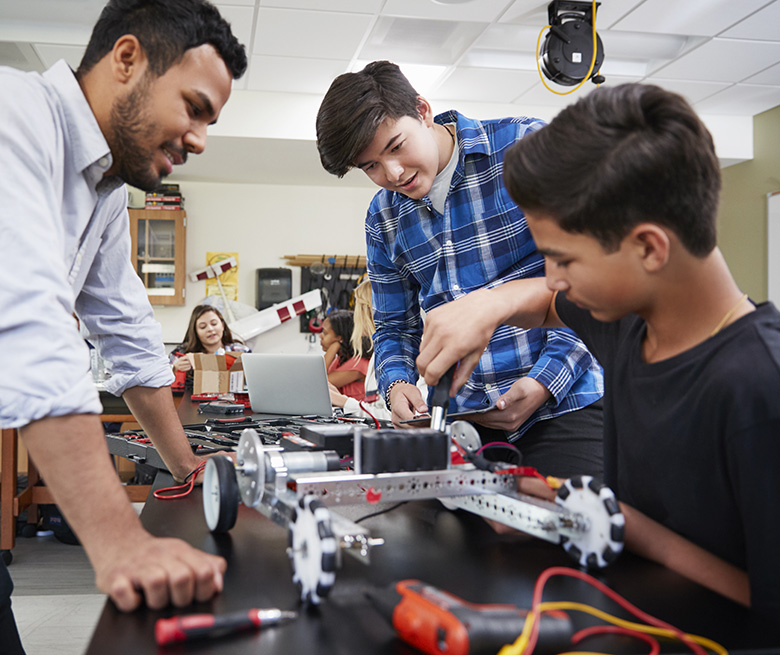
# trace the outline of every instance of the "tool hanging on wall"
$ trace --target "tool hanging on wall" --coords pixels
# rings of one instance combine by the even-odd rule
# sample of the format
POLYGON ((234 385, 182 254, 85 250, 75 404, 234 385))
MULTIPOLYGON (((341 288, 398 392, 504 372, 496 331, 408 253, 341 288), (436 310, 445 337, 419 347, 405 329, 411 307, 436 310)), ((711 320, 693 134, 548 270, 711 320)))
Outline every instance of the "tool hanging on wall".
POLYGON ((317 312, 307 312, 301 319, 300 332, 319 333, 322 328, 322 323, 332 309, 354 309, 353 293, 355 288, 366 275, 366 258, 361 255, 286 255, 287 264, 301 266, 301 292, 319 289, 322 295, 322 306, 317 312))

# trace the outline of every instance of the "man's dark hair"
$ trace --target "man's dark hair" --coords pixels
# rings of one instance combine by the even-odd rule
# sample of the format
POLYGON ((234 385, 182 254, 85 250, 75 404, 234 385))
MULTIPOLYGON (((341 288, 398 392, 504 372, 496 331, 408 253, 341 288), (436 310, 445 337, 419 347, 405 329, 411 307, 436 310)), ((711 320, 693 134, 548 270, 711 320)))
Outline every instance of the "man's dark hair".
POLYGON ((531 213, 536 211, 556 221, 563 231, 592 235, 608 251, 614 251, 635 225, 644 222, 653 222, 672 230, 693 255, 703 257, 716 247, 716 218, 721 181, 719 165, 711 135, 691 107, 681 96, 651 85, 627 84, 599 88, 562 111, 544 128, 523 138, 507 151, 504 166, 504 178, 507 189, 519 207, 531 213))
POLYGON ((234 79, 240 78, 247 69, 247 59, 244 46, 233 35, 229 24, 212 4, 204 0, 109 0, 96 24, 77 72, 78 77, 86 74, 109 52, 120 37, 131 33, 138 39, 149 62, 149 72, 159 77, 182 58, 187 50, 206 44, 211 44, 222 58, 234 79))
POLYGON ((377 61, 369 64, 360 72, 342 74, 333 81, 322 102, 316 119, 317 145, 323 167, 330 173, 342 177, 354 166, 357 158, 371 143, 378 128, 385 119, 397 120, 405 116, 419 117, 419 95, 396 64, 386 61, 377 61))

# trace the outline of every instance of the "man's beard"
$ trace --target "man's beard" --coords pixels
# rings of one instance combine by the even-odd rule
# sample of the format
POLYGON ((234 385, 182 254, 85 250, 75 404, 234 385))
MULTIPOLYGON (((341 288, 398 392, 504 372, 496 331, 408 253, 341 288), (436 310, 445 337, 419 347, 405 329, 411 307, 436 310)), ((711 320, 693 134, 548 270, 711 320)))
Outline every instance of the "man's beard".
POLYGON ((161 172, 154 169, 153 164, 157 148, 143 147, 142 143, 151 143, 157 129, 155 124, 149 120, 145 105, 146 101, 145 97, 150 85, 148 80, 143 80, 123 98, 116 100, 111 110, 109 128, 111 137, 110 146, 114 162, 118 167, 118 176, 126 183, 146 191, 151 191, 159 187, 163 176, 161 172))

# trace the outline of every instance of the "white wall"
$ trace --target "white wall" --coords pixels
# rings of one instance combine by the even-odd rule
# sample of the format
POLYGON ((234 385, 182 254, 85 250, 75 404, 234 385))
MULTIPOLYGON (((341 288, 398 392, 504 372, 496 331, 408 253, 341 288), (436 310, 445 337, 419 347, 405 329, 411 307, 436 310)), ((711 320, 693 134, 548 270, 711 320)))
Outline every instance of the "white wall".
MULTIPOLYGON (((289 185, 235 184, 192 182, 181 181, 180 185, 187 213, 186 272, 196 270, 206 265, 206 251, 239 252, 239 302, 255 306, 255 269, 286 266, 284 255, 306 254, 365 255, 363 224, 368 205, 374 193, 373 188, 339 187, 306 187, 289 185)), ((163 328, 163 338, 166 343, 178 344, 184 336, 192 308, 201 302, 205 294, 205 283, 186 280, 186 305, 174 307, 158 306, 153 309, 163 328)), ((308 335, 300 333, 298 320, 292 320, 252 340, 253 350, 269 352, 305 352, 309 347, 308 335)), ((293 295, 300 294, 300 267, 293 267, 293 295)))

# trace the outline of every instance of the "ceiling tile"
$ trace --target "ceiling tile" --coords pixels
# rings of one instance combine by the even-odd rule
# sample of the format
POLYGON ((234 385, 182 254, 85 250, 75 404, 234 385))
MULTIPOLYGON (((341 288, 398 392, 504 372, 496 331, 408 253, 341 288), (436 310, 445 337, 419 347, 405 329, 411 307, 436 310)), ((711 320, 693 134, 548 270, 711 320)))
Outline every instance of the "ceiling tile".
POLYGON ((486 50, 503 50, 517 52, 535 53, 541 28, 524 25, 506 24, 494 24, 487 27, 483 33, 476 40, 473 47, 486 50))
MULTIPOLYGON (((533 26, 539 31, 549 23, 548 12, 548 6, 551 2, 540 2, 536 0, 516 0, 501 17, 498 23, 512 23, 533 26)), ((600 34, 602 29, 607 29, 618 20, 627 14, 637 5, 647 0, 621 0, 617 2, 604 2, 597 8, 596 19, 597 28, 600 34)))
POLYGON ((259 10, 252 54, 318 58, 323 57, 333 59, 351 59, 361 41, 372 20, 369 16, 347 13, 261 8, 259 10))
POLYGON ((767 0, 654 0, 650 2, 644 2, 610 28, 622 30, 689 35, 714 36, 729 28, 747 14, 758 10, 766 4, 767 0))
MULTIPOLYGON (((377 12, 381 6, 384 0, 328 0, 326 4, 321 0, 260 0, 259 5, 262 7, 271 7, 293 9, 302 9, 343 12, 356 13, 368 13, 373 14, 377 12)), ((254 0, 248 0, 253 3, 254 0)))
POLYGON ((740 84, 736 84, 710 97, 695 105, 696 110, 701 113, 734 115, 757 114, 772 108, 780 104, 780 87, 740 84))
POLYGON ((744 39, 775 40, 780 40, 780 1, 776 0, 775 2, 751 15, 724 32, 719 36, 744 39))
POLYGON ((755 75, 746 79, 745 83, 764 85, 780 85, 780 62, 755 75))
POLYGON ((382 16, 394 16, 459 21, 491 22, 500 16, 508 6, 512 4, 512 0, 472 0, 460 2, 447 2, 443 0, 387 0, 382 10, 382 16))
POLYGON ((646 2, 646 0, 622 0, 619 2, 602 2, 597 10, 596 17, 597 28, 599 32, 603 29, 611 29, 619 20, 628 15, 638 6, 646 2))
POLYGON ((459 67, 429 96, 434 99, 478 101, 483 100, 493 102, 508 103, 531 87, 539 79, 537 73, 525 71, 472 68, 465 68, 459 67))
POLYGON ((248 54, 250 53, 253 21, 255 11, 253 7, 222 5, 217 5, 222 17, 230 23, 232 32, 241 43, 245 45, 248 54))
POLYGON ((11 0, 4 0, 0 5, 0 22, 15 21, 34 23, 42 22, 52 24, 56 23, 70 25, 77 25, 91 29, 98 18, 107 0, 38 0, 23 2, 11 0))
POLYGON ((721 82, 702 82, 690 80, 674 80, 651 76, 643 80, 643 82, 656 85, 683 96, 690 104, 694 104, 710 96, 731 86, 731 83, 721 82))
POLYGON ((711 40, 673 62, 653 72, 655 76, 671 79, 690 79, 706 81, 739 82, 759 72, 773 62, 780 60, 780 42, 752 41, 716 38, 711 40))
POLYGON ((359 54, 359 59, 371 61, 380 59, 436 65, 449 65, 455 62, 486 26, 480 23, 406 18, 385 17, 377 20, 365 44, 359 54))
POLYGON ((350 60, 315 59, 254 55, 251 59, 251 63, 247 89, 251 91, 266 91, 315 94, 324 95, 334 78, 347 70, 350 60))
POLYGON ((548 24, 548 12, 547 8, 550 2, 539 2, 535 0, 515 0, 502 15, 498 22, 503 23, 519 24, 533 26, 538 26, 537 29, 540 30, 548 24))

